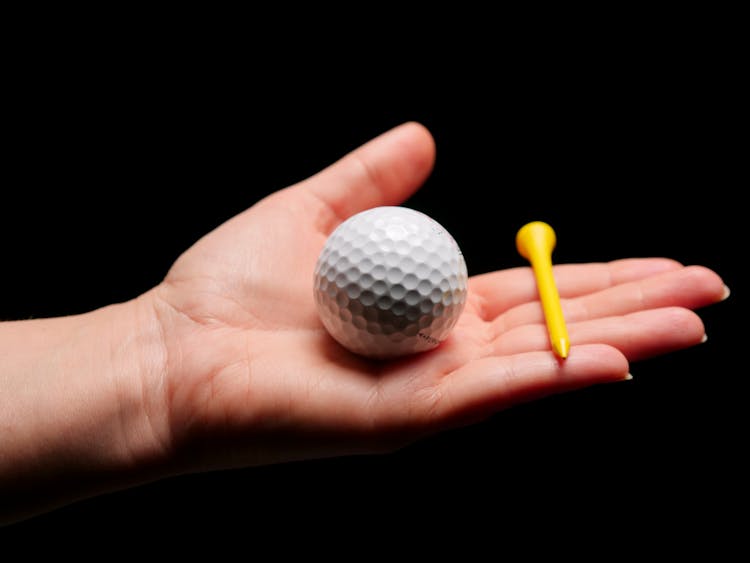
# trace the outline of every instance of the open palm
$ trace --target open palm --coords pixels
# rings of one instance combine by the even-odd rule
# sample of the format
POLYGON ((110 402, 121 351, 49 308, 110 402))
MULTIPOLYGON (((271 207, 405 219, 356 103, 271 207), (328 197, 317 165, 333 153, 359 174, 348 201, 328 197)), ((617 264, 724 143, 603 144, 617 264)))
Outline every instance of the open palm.
POLYGON ((470 280, 467 306, 448 340, 433 351, 394 361, 370 361, 347 352, 327 334, 317 315, 312 292, 312 272, 318 255, 330 231, 352 214, 377 205, 397 205, 415 191, 431 171, 435 149, 428 131, 416 124, 406 124, 379 137, 312 178, 275 193, 207 235, 178 260, 163 283, 152 292, 167 351, 165 372, 151 385, 163 391, 170 445, 182 453, 185 469, 256 464, 311 457, 391 449, 427 433, 476 420, 519 401, 597 383, 626 379, 629 370, 627 361, 700 343, 704 335, 703 324, 692 309, 720 300, 725 289, 718 275, 703 267, 686 267, 667 259, 622 260, 606 264, 558 266, 555 271, 572 343, 569 359, 559 362, 550 350, 533 276, 527 267, 476 276, 470 280))

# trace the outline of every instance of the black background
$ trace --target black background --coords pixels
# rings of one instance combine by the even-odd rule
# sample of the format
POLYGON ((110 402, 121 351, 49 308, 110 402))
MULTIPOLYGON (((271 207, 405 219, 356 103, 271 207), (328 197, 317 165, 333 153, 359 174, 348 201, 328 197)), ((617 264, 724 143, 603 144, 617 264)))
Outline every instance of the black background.
POLYGON ((121 31, 113 41, 104 29, 85 38, 64 34, 52 41, 21 41, 6 82, 3 139, 0 319, 15 319, 73 314, 131 298, 160 282, 173 260, 203 234, 269 193, 307 177, 380 132, 408 120, 419 120, 434 133, 438 153, 435 171, 420 192, 406 203, 441 221, 461 245, 471 274, 524 264, 514 249, 515 231, 527 221, 541 218, 554 226, 559 238, 555 262, 588 262, 635 256, 666 256, 716 269, 734 292, 729 300, 701 311, 710 340, 700 347, 631 365, 634 381, 589 389, 516 407, 474 426, 442 434, 387 456, 326 460, 181 477, 80 502, 7 529, 16 532, 127 526, 130 530, 174 524, 213 527, 239 523, 263 538, 278 530, 331 530, 350 525, 382 534, 426 521, 448 529, 487 508, 486 527, 507 516, 536 526, 541 518, 566 519, 573 509, 613 522, 637 512, 640 525, 676 520, 707 526, 739 492, 734 480, 744 440, 737 437, 741 414, 736 402, 747 369, 741 351, 738 312, 746 300, 740 270, 744 207, 735 194, 746 189, 746 120, 732 34, 688 32, 679 36, 623 31, 610 42, 607 29, 585 40, 562 33, 540 44, 540 36, 493 36, 461 48, 445 34, 414 42, 393 55, 347 58, 347 41, 320 55, 299 44, 292 57, 277 58, 282 41, 253 43, 237 32, 203 38, 198 32, 156 40, 121 31))

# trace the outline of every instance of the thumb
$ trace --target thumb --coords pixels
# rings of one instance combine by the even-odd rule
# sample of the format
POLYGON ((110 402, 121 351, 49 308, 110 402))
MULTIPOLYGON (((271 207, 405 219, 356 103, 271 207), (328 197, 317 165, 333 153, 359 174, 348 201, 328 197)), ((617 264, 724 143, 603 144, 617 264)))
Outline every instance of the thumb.
POLYGON ((360 211, 377 206, 399 204, 409 197, 424 181, 432 170, 435 157, 435 143, 429 131, 420 124, 411 122, 396 127, 368 142, 317 174, 297 185, 295 189, 310 191, 326 204, 341 221, 360 211))

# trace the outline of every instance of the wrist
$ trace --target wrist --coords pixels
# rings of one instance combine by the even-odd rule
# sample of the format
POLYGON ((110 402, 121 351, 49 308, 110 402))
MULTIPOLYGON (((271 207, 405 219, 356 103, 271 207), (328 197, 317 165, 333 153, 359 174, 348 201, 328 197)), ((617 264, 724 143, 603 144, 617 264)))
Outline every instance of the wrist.
POLYGON ((168 397, 165 381, 166 375, 166 352, 161 325, 155 313, 152 292, 148 292, 134 300, 99 310, 103 331, 103 355, 100 359, 103 373, 109 380, 111 396, 115 399, 112 421, 116 427, 111 444, 118 467, 127 472, 140 472, 152 468, 161 470, 168 459, 173 446, 169 422, 168 397))
MULTIPOLYGON (((162 475, 171 448, 166 400, 161 384, 165 363, 159 324, 153 311, 151 294, 147 293, 133 301, 70 317, 25 321, 0 324, 0 386, 5 392, 0 397, 0 489, 8 501, 6 506, 12 518, 102 492, 158 478, 162 475)), ((4 507, 0 519, 6 516, 4 507)))

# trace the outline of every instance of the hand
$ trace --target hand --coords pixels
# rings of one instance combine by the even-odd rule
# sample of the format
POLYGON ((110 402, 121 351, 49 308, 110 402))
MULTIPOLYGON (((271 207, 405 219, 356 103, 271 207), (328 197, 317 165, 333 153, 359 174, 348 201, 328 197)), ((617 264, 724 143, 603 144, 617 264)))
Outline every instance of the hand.
POLYGON ((434 160, 434 144, 427 130, 416 124, 406 124, 379 137, 312 178, 270 196, 206 236, 180 257, 162 284, 141 298, 157 316, 164 348, 160 369, 147 370, 144 380, 147 414, 158 442, 174 472, 266 463, 320 456, 390 450, 428 433, 479 419, 520 401, 594 384, 627 379, 629 361, 697 344, 704 338, 703 324, 691 310, 723 299, 725 288, 719 276, 703 267, 686 267, 667 259, 622 260, 606 264, 558 266, 555 272, 572 343, 569 359, 560 361, 552 354, 531 270, 520 268, 472 277, 466 309, 449 339, 433 351, 391 362, 369 361, 345 351, 326 333, 317 315, 312 295, 312 268, 327 237, 338 224, 356 212, 379 205, 395 205, 405 200, 428 176, 434 160))
POLYGON ((377 138, 314 177, 272 195, 209 234, 179 258, 162 284, 132 301, 76 316, 0 323, 0 483, 0 524, 77 499, 182 472, 342 454, 388 451, 431 432, 474 421, 518 402, 588 385, 627 379, 629 361, 697 344, 705 337, 702 322, 691 310, 723 299, 728 293, 719 276, 704 267, 686 267, 667 259, 624 260, 603 264, 557 266, 555 273, 572 344, 568 359, 560 362, 551 351, 531 269, 519 268, 472 277, 467 305, 450 337, 433 351, 394 361, 368 361, 341 348, 323 329, 312 299, 313 266, 328 235, 341 222, 361 209, 403 202, 431 171, 434 157, 433 139, 423 127, 410 123, 377 138))

